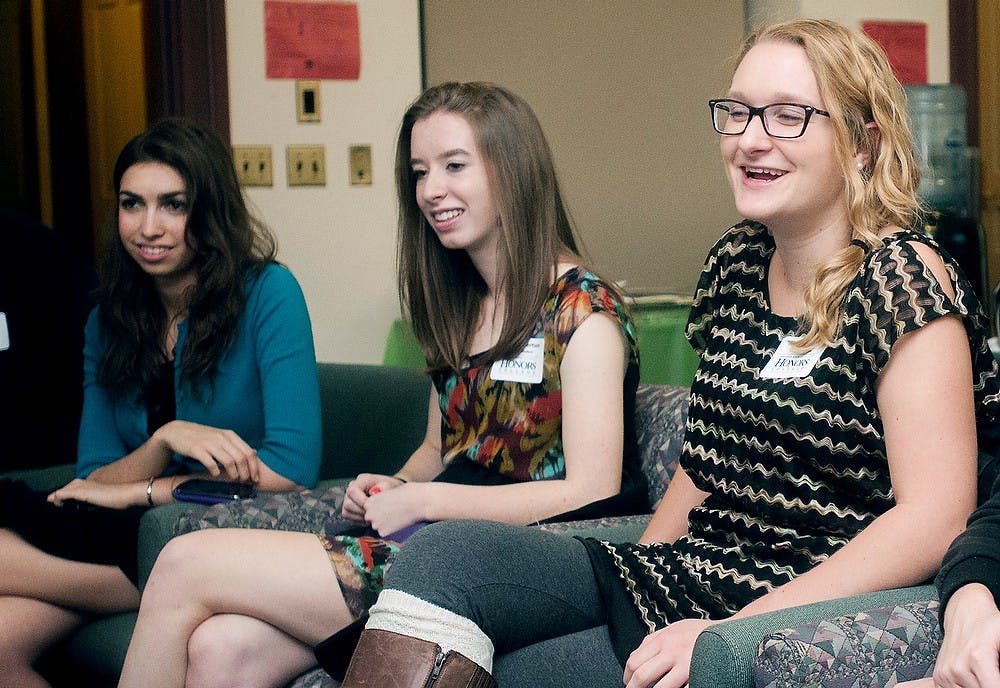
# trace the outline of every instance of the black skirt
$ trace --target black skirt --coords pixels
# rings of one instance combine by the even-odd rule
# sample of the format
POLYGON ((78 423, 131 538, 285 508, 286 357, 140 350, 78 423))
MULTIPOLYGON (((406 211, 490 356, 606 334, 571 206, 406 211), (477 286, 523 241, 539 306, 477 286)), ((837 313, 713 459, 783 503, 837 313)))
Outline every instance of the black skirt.
POLYGON ((131 507, 127 509, 113 509, 75 502, 59 507, 47 502, 47 493, 34 491, 24 482, 0 478, 0 526, 16 533, 27 542, 46 553, 62 558, 82 562, 118 566, 134 584, 138 584, 137 547, 139 522, 147 507, 131 507))

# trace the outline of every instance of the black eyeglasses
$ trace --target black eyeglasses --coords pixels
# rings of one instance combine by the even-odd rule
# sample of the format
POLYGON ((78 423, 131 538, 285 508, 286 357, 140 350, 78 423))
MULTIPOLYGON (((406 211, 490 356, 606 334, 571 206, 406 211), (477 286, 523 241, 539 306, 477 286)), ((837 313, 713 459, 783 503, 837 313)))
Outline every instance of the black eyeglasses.
POLYGON ((802 137, 813 114, 829 117, 830 113, 811 106, 795 103, 775 103, 760 107, 754 107, 740 101, 729 99, 714 99, 709 101, 714 131, 724 135, 743 135, 754 115, 760 117, 766 134, 776 138, 789 139, 802 137))

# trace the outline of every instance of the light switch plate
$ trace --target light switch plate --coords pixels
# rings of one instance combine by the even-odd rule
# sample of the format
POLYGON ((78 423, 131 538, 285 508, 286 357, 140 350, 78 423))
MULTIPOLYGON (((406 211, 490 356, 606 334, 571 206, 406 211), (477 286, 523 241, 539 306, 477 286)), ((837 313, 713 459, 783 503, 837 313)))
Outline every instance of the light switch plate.
POLYGON ((234 162, 239 183, 243 186, 273 186, 272 148, 268 145, 234 145, 232 149, 234 162))
POLYGON ((296 83, 296 101, 297 121, 302 122, 321 122, 320 96, 320 82, 317 80, 298 80, 296 83))
POLYGON ((287 179, 289 186, 325 186, 325 149, 323 145, 289 145, 286 149, 287 179))

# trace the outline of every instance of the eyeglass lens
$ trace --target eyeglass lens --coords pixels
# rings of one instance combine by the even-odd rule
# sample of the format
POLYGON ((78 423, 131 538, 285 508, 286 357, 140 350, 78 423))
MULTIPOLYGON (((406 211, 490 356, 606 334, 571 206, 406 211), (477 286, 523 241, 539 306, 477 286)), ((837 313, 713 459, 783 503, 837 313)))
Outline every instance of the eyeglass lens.
POLYGON ((723 100, 714 104, 713 111, 715 130, 720 133, 737 135, 744 132, 753 116, 760 114, 763 120, 766 133, 779 138, 796 138, 803 134, 810 115, 804 106, 792 104, 773 104, 760 109, 751 107, 737 101, 723 100))

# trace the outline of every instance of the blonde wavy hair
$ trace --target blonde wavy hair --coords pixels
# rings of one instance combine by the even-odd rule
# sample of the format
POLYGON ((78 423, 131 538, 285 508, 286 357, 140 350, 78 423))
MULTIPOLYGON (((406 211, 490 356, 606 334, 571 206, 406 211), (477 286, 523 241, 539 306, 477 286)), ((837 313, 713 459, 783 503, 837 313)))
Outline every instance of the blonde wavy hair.
MULTIPOLYGON (((834 21, 818 19, 798 19, 757 29, 746 37, 738 57, 739 61, 757 44, 768 42, 788 42, 802 47, 813 70, 824 104, 834 128, 836 153, 841 162, 852 237, 871 249, 882 245, 878 232, 889 225, 911 230, 917 225, 921 209, 917 196, 919 170, 914 158, 914 141, 910 125, 905 92, 894 74, 882 49, 868 37, 834 21), (855 165, 859 152, 868 162, 860 169, 855 165)), ((804 296, 806 309, 802 319, 809 328, 798 345, 802 349, 828 344, 835 338, 840 324, 840 307, 849 285, 863 262, 867 250, 853 242, 821 264, 804 296)))

